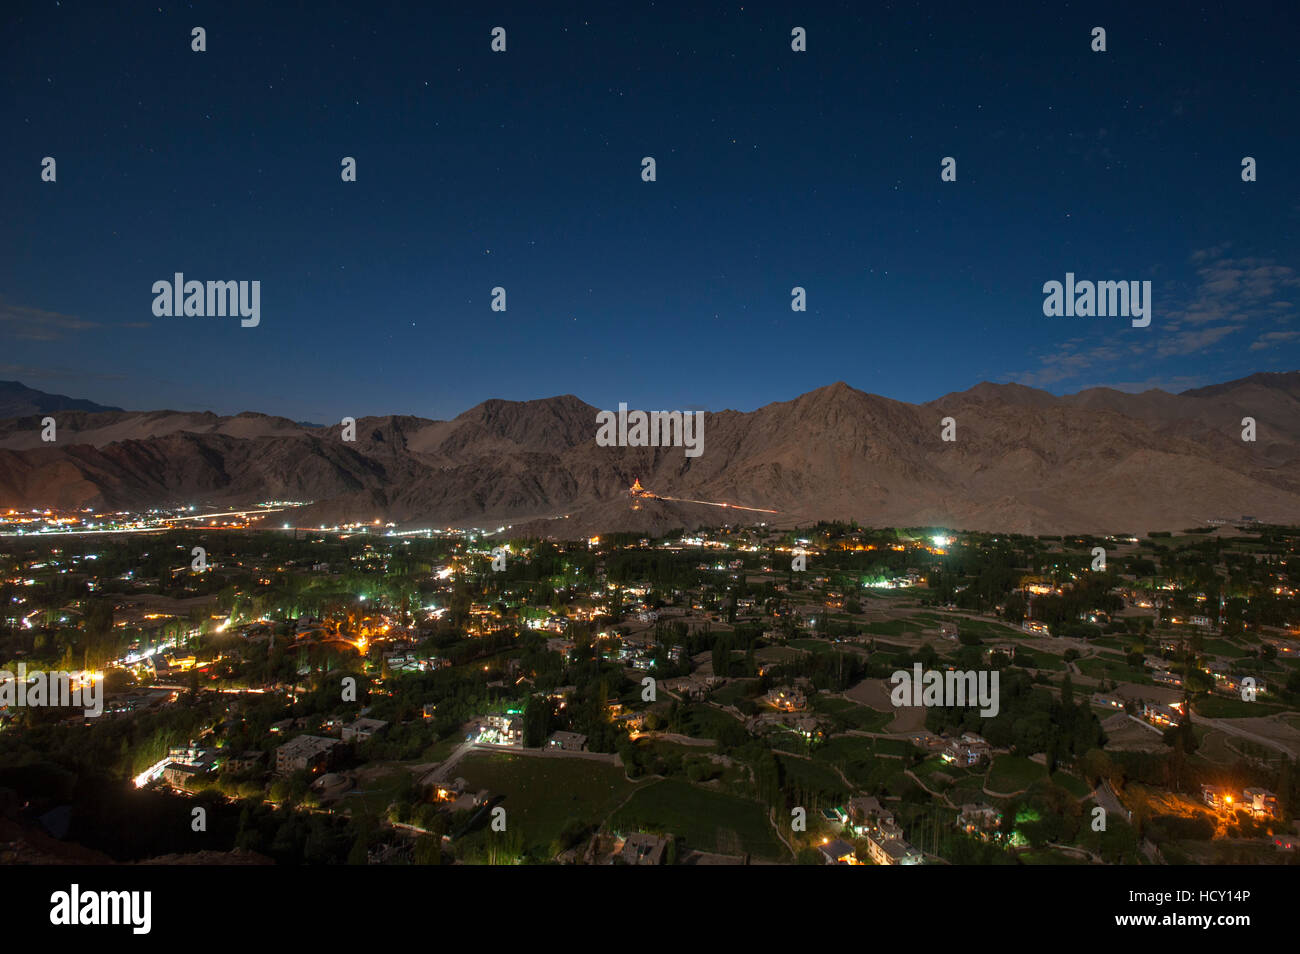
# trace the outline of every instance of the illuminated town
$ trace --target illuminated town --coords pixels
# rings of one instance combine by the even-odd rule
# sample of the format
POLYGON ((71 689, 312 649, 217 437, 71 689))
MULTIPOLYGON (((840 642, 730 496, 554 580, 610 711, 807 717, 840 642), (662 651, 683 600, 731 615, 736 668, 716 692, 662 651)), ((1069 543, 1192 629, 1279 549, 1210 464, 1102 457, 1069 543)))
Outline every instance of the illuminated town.
MULTIPOLYGON (((1065 933, 1092 947, 1128 943, 1246 945, 1288 931, 1285 869, 1300 858, 1300 462, 1300 209, 1293 166, 1299 3, 725 3, 90 3, 38 0, 0 5, 5 84, 0 359, 0 856, 15 945, 279 942, 371 950, 404 921, 424 938, 504 904, 579 900, 563 919, 604 941, 655 940, 678 925, 637 895, 604 901, 590 868, 752 867, 793 927, 823 943, 924 947, 943 932, 1042 943, 1065 933), (892 876, 823 868, 905 866, 892 876)), ((724 923, 733 946, 778 945, 771 916, 745 905, 724 923)), ((491 918, 462 932, 470 945, 535 940, 540 929, 491 918)))
MULTIPOLYGON (((57 834, 92 857, 124 861, 210 850, 287 864, 1148 864, 1284 863, 1295 856, 1300 712, 1300 601, 1289 573, 1300 531, 1245 522, 1142 535, 1038 537, 824 523, 794 529, 771 523, 730 524, 654 538, 619 532, 568 542, 452 528, 409 530, 375 522, 312 528, 295 525, 296 501, 271 501, 246 511, 180 508, 148 513, 7 512, 0 542, 0 669, 74 672, 77 686, 103 682, 103 713, 19 704, 11 674, 0 693, 0 785, 19 794, 22 825, 52 834, 67 810, 77 822, 57 834), (890 674, 919 665, 927 670, 998 671, 1001 710, 987 719, 971 706, 898 707, 890 702, 890 674), (37 760, 84 780, 74 793, 41 787, 21 769, 37 760), (202 835, 149 823, 202 804, 213 821, 202 835)), ((40 858, 35 837, 10 839, 8 860, 40 858)), ((628 507, 656 497, 636 479, 628 507)))

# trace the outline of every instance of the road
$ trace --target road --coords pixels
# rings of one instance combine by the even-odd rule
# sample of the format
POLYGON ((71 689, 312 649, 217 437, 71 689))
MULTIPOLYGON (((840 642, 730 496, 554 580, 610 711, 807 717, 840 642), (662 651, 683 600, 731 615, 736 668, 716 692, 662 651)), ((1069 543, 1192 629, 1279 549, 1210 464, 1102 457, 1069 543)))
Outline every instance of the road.
POLYGON ((450 772, 465 755, 476 747, 476 743, 468 740, 458 745, 450 756, 421 780, 421 784, 431 784, 447 780, 450 772))
POLYGON ((1101 785, 1092 793, 1097 802, 1109 815, 1113 813, 1127 822, 1131 822, 1131 814, 1122 804, 1108 782, 1103 781, 1101 785))

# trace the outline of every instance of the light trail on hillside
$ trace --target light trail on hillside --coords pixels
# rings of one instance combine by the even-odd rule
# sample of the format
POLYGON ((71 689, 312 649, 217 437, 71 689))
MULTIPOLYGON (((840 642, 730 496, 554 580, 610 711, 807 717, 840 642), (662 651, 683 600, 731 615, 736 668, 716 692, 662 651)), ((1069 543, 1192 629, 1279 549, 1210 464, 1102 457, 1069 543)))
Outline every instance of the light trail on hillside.
POLYGON ((771 509, 752 507, 725 502, 706 501, 688 498, 679 498, 655 494, 646 490, 641 486, 638 477, 629 491, 632 497, 646 499, 656 499, 674 502, 682 502, 738 510, 771 514, 777 514, 781 511, 771 509))
POLYGON ((770 509, 751 507, 723 502, 715 502, 691 499, 687 498, 678 498, 666 496, 653 495, 658 499, 676 502, 682 502, 712 506, 724 508, 757 512, 772 514, 778 514, 779 511, 770 509))

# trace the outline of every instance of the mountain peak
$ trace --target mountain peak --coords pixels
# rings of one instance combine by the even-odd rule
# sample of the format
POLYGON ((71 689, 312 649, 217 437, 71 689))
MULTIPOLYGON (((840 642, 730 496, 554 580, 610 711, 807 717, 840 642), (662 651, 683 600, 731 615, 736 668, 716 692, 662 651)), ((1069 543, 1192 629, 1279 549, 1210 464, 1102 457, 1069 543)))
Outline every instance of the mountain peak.
POLYGON ((841 380, 812 390, 797 398, 796 401, 827 402, 840 402, 869 396, 868 393, 855 388, 841 380))
POLYGON ((981 382, 964 391, 951 393, 929 403, 936 404, 965 400, 980 404, 993 403, 1006 404, 1024 407, 1044 407, 1057 404, 1059 399, 1047 391, 1012 382, 1005 383, 981 382))

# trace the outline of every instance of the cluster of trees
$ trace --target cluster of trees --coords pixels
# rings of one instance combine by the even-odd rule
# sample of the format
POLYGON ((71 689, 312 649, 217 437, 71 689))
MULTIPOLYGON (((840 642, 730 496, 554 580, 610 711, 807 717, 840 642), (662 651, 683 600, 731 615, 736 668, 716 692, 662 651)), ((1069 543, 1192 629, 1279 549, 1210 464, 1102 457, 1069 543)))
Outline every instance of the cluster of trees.
POLYGON ((806 678, 817 691, 842 692, 861 681, 868 673, 868 666, 866 661, 859 653, 832 651, 821 653, 810 653, 795 657, 765 669, 760 688, 765 691, 775 685, 792 682, 797 679, 806 678))
POLYGON ((1094 748, 1100 748, 1106 740, 1099 721, 1085 701, 1081 704, 1076 702, 1069 674, 1064 678, 1059 699, 1046 690, 1036 687, 1026 672, 1014 668, 1002 671, 999 682, 999 713, 990 719, 981 716, 978 707, 930 707, 926 715, 926 728, 937 733, 975 732, 981 735, 995 747, 1012 749, 1025 755, 1046 752, 1049 772, 1094 748))

